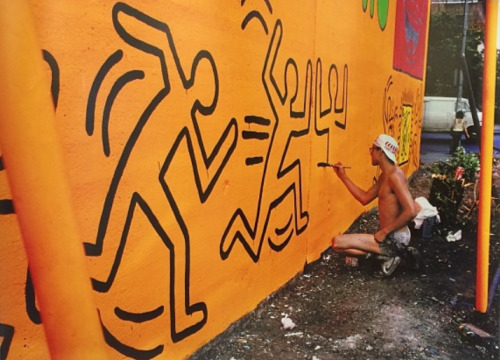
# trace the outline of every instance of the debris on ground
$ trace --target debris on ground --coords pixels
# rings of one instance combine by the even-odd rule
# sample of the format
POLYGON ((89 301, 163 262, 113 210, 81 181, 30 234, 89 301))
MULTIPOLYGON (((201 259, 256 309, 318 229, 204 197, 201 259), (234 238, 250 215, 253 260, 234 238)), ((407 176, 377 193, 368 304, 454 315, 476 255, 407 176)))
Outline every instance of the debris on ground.
MULTIPOLYGON (((429 237, 422 236, 422 229, 412 229, 411 246, 418 250, 422 258, 419 270, 403 261, 390 278, 375 278, 372 273, 380 267, 375 258, 359 258, 357 267, 347 266, 344 258, 328 249, 317 262, 307 265, 304 271, 259 305, 257 309, 236 323, 192 356, 190 360, 265 360, 269 359, 290 360, 304 359, 325 360, 371 359, 440 360, 500 359, 499 326, 499 289, 495 289, 487 312, 483 314, 475 311, 476 259, 477 228, 474 223, 462 228, 460 241, 449 242, 438 230, 439 224, 435 224, 429 237)), ((432 179, 427 168, 422 166, 409 181, 413 197, 428 197, 432 179)), ((362 215, 347 232, 370 232, 377 228, 378 218, 376 209, 362 215)), ((491 284, 499 264, 500 238, 492 235, 490 244, 491 284)), ((491 233, 498 234, 500 225, 500 210, 498 204, 492 203, 491 233)), ((464 195, 464 203, 473 205, 476 200, 473 187, 468 187, 464 195)), ((494 191, 500 188, 500 177, 494 178, 494 191)), ((499 172, 498 162, 494 168, 494 174, 499 172)), ((473 212, 467 215, 472 219, 477 218, 473 212)))

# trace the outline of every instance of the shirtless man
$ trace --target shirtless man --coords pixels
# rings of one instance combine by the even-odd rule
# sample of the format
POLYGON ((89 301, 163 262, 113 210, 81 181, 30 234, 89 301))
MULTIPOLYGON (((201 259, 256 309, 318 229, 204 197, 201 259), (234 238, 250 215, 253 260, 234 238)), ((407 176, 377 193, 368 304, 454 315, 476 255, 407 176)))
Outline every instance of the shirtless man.
POLYGON ((407 225, 418 213, 420 206, 412 199, 405 175, 396 164, 396 155, 398 148, 396 140, 382 133, 374 142, 370 149, 371 160, 372 166, 380 166, 381 174, 376 184, 366 191, 354 184, 348 177, 342 164, 338 163, 333 166, 334 171, 350 192, 361 204, 366 205, 378 197, 379 229, 375 234, 343 234, 335 236, 332 241, 332 247, 336 252, 359 256, 371 254, 377 254, 386 259, 382 265, 382 275, 388 277, 392 274, 401 261, 401 253, 407 246, 410 240, 410 231, 407 225))

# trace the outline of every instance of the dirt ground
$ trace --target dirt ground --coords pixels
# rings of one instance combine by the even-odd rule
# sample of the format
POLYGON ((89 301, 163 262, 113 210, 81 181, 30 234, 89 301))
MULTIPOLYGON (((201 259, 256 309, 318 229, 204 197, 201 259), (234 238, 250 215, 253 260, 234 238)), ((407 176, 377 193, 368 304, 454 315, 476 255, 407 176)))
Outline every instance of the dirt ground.
MULTIPOLYGON (((318 261, 306 266, 304 272, 293 279, 281 289, 259 305, 257 309, 233 325, 226 331, 192 356, 191 360, 219 359, 224 360, 308 359, 312 360, 383 359, 464 359, 500 359, 499 289, 492 290, 493 301, 485 314, 475 311, 476 253, 476 215, 467 229, 463 229, 463 239, 451 243, 435 231, 430 239, 423 239, 419 231, 413 230, 412 246, 418 248, 424 258, 421 270, 414 270, 404 263, 399 266, 393 277, 382 279, 372 276, 377 264, 371 259, 361 259, 357 268, 347 267, 342 256, 328 249, 318 261), (282 318, 289 318, 295 327, 284 329, 282 318)), ((498 199, 492 206, 490 280, 499 266, 500 242, 500 213, 498 199)), ((428 167, 424 166, 409 179, 413 197, 428 196, 431 180, 428 167)), ((377 228, 377 214, 375 210, 361 216, 347 232, 365 232, 377 228)), ((500 167, 497 160, 494 170, 494 191, 500 188, 500 167)), ((463 202, 467 207, 474 203, 474 190, 471 186, 463 202)))

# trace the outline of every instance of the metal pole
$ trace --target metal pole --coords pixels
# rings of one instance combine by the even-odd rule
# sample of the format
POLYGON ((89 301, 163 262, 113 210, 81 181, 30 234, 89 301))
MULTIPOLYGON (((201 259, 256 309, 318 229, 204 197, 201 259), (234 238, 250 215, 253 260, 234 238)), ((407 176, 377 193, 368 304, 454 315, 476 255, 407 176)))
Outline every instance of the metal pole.
POLYGON ((42 57, 28 3, 24 0, 0 0, 0 142, 16 214, 20 227, 39 306, 50 355, 52 360, 86 360, 107 359, 107 350, 95 304, 82 243, 79 237, 71 205, 70 194, 57 133, 53 106, 42 57))
POLYGON ((476 298, 476 309, 483 313, 487 311, 488 301, 488 284, 489 260, 491 209, 492 174, 493 152, 494 124, 495 91, 496 77, 496 59, 497 51, 496 47, 498 15, 498 0, 486 0, 486 15, 483 84, 483 119, 481 135, 479 194, 478 232, 477 253, 476 298))
MULTIPOLYGON (((468 2, 469 1, 465 0, 464 5, 464 14, 463 29, 462 44, 460 57, 464 59, 465 59, 466 43, 467 38, 468 20, 468 2)), ((459 69, 459 80, 458 91, 457 102, 455 108, 456 111, 459 110, 458 105, 461 104, 462 97, 463 91, 463 72, 461 66, 459 69)))

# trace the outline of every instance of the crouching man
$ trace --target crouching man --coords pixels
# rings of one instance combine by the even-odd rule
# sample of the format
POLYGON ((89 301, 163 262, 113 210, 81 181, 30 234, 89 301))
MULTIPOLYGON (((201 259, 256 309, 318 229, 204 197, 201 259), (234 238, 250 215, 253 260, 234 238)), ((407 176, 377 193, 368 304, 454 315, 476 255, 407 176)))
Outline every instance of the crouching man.
POLYGON ((392 274, 401 261, 401 256, 409 243, 411 234, 407 225, 418 213, 420 206, 413 199, 404 173, 396 164, 396 154, 398 150, 398 145, 395 139, 388 135, 382 134, 377 138, 369 149, 372 165, 380 167, 381 173, 377 183, 365 191, 352 182, 347 175, 342 164, 338 163, 332 167, 336 174, 356 200, 365 205, 378 198, 379 228, 375 234, 343 234, 335 236, 332 241, 332 247, 337 252, 357 256, 365 256, 369 254, 378 254, 385 260, 382 264, 380 275, 388 277, 392 274))

